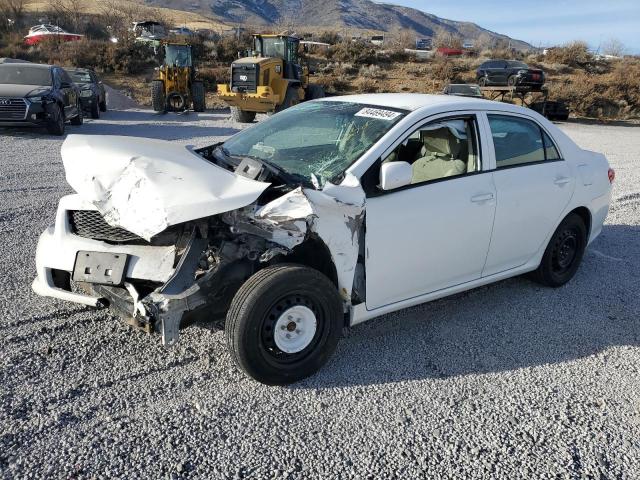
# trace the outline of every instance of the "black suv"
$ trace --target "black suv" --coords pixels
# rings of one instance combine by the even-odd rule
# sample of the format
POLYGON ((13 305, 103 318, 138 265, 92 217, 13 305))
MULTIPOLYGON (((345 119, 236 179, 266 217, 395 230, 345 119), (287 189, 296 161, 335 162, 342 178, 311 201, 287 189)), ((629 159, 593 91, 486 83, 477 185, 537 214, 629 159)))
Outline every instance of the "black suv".
POLYGON ((65 70, 80 89, 81 104, 84 110, 89 112, 91 118, 96 119, 100 117, 100 112, 105 112, 107 109, 105 89, 103 83, 97 76, 94 70, 78 68, 65 68, 65 70))
POLYGON ((80 90, 62 68, 54 66, 25 63, 0 64, 0 126, 44 126, 50 134, 63 135, 65 130, 65 122, 69 120, 72 125, 81 125, 83 121, 83 115, 80 100, 80 90))
POLYGON ((543 71, 539 69, 533 69, 523 62, 510 60, 489 60, 480 65, 476 73, 477 84, 481 86, 503 86, 516 87, 520 86, 529 87, 533 89, 539 89, 543 86, 545 79, 543 71))

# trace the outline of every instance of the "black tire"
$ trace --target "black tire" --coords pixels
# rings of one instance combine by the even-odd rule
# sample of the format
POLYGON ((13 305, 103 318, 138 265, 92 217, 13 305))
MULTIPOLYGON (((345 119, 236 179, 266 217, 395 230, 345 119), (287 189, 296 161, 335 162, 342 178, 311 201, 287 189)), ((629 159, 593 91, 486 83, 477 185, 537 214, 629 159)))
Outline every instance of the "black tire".
POLYGON ((100 117, 100 109, 97 99, 96 102, 92 103, 90 109, 90 117, 93 119, 99 119, 100 117))
POLYGON ((70 124, 75 126, 79 126, 83 124, 84 119, 84 115, 81 104, 79 103, 78 102, 77 109, 77 115, 70 119, 70 124))
POLYGON ((101 112, 105 112, 107 111, 107 107, 106 96, 105 99, 99 103, 99 108, 101 112))
POLYGON ((246 111, 240 109, 240 108, 231 106, 231 112, 232 118, 236 121, 242 123, 251 123, 255 120, 256 112, 246 111))
POLYGON ((305 100, 312 100, 326 97, 325 96, 325 92, 321 85, 315 84, 308 84, 305 94, 305 100))
POLYGON ((262 383, 270 385, 283 385, 292 383, 312 375, 323 366, 335 350, 343 328, 343 313, 342 304, 335 285, 323 274, 305 266, 293 264, 283 264, 268 267, 258 272, 246 281, 234 296, 226 316, 225 332, 228 348, 236 364, 251 377, 262 383), (284 315, 292 306, 313 312, 316 324, 312 339, 300 345, 307 345, 301 350, 289 354, 277 347, 276 326, 278 320, 288 322, 285 330, 284 322, 279 328, 287 335, 305 334, 298 330, 299 320, 288 315, 284 321, 284 315))
POLYGON ((584 254, 587 242, 587 229, 581 217, 576 214, 570 214, 563 220, 554 233, 545 251, 538 269, 532 272, 532 278, 539 283, 552 287, 560 287, 572 279, 578 269, 584 254))
POLYGON ((47 132, 53 135, 62 136, 65 132, 65 123, 63 111, 58 104, 47 105, 47 109, 49 114, 49 119, 46 124, 46 128, 47 132))
POLYGON ((508 77, 507 81, 507 85, 510 87, 514 87, 516 86, 517 78, 515 75, 512 75, 508 77))
POLYGON ((556 119, 560 121, 567 121, 569 119, 569 115, 567 114, 556 115, 556 119))
POLYGON ((275 113, 278 113, 299 103, 299 97, 298 93, 299 85, 290 85, 287 89, 283 102, 275 108, 275 113))
POLYGON ((166 98, 165 93, 164 82, 160 80, 154 80, 152 83, 152 107, 155 112, 166 112, 166 98))
POLYGON ((487 78, 483 76, 478 79, 478 84, 480 87, 484 87, 487 86, 487 78))
POLYGON ((192 96, 193 108, 195 112, 204 112, 206 108, 205 94, 205 90, 203 82, 199 81, 195 81, 192 85, 192 89, 191 94, 192 96))

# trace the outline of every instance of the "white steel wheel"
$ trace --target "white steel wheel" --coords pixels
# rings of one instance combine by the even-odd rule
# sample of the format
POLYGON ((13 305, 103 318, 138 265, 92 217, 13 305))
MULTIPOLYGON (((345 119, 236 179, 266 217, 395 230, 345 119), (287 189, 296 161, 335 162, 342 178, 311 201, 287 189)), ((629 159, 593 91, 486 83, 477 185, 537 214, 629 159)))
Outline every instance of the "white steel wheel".
POLYGON ((317 331, 317 320, 313 311, 309 308, 303 305, 296 305, 283 312, 276 322, 274 334, 274 341, 277 347, 282 351, 286 353, 297 353, 308 347, 311 343, 317 331))

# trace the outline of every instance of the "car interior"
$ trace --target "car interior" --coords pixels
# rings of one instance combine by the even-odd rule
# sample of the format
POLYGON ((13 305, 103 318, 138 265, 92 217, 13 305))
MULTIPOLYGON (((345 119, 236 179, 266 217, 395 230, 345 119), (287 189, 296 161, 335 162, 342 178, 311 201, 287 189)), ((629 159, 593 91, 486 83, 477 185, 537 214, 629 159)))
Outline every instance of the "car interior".
POLYGON ((478 167, 478 160, 472 121, 460 119, 437 123, 425 126, 415 132, 392 152, 383 162, 403 161, 412 165, 412 184, 420 183, 447 177, 461 175, 476 171, 478 167))

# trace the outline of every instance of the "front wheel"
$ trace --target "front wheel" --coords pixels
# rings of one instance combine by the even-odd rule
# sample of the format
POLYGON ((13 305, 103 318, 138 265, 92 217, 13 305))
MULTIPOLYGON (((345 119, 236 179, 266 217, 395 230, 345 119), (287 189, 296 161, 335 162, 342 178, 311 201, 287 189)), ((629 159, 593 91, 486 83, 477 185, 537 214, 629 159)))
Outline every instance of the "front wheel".
POLYGON ((246 111, 241 109, 237 107, 231 107, 231 114, 233 119, 238 122, 243 123, 250 123, 254 121, 256 116, 256 112, 246 111))
POLYGON ((166 112, 166 99, 164 86, 164 82, 160 80, 154 80, 152 83, 152 107, 155 112, 166 112))
POLYGON ((99 119, 100 117, 100 108, 98 100, 95 101, 95 102, 91 104, 90 109, 90 115, 92 119, 99 119))
POLYGON ((204 112, 206 107, 205 100, 205 90, 203 82, 199 81, 195 81, 192 85, 192 96, 193 108, 195 112, 204 112))
POLYGON ((77 108, 77 115, 70 120, 71 125, 78 126, 82 125, 84 120, 84 114, 80 103, 78 103, 77 108))
POLYGON ((539 283, 552 287, 560 287, 573 278, 582 260, 587 245, 587 229, 581 217, 576 214, 571 214, 563 220, 554 233, 546 249, 538 269, 532 272, 533 279, 539 283))
POLYGON ((270 385, 283 385, 292 383, 312 375, 324 365, 336 348, 343 326, 343 313, 342 304, 335 285, 323 274, 315 270, 301 265, 285 264, 267 267, 250 277, 234 296, 226 318, 225 331, 228 348, 236 364, 251 377, 262 383, 270 385))
POLYGON ((58 104, 51 104, 47 106, 48 120, 47 118, 46 128, 48 132, 53 135, 60 136, 64 135, 65 131, 65 123, 63 111, 58 104))
POLYGON ((480 87, 484 87, 487 86, 487 81, 486 77, 480 77, 478 80, 478 84, 480 87))
POLYGON ((509 87, 515 87, 517 83, 517 77, 514 75, 508 77, 507 83, 509 87))

